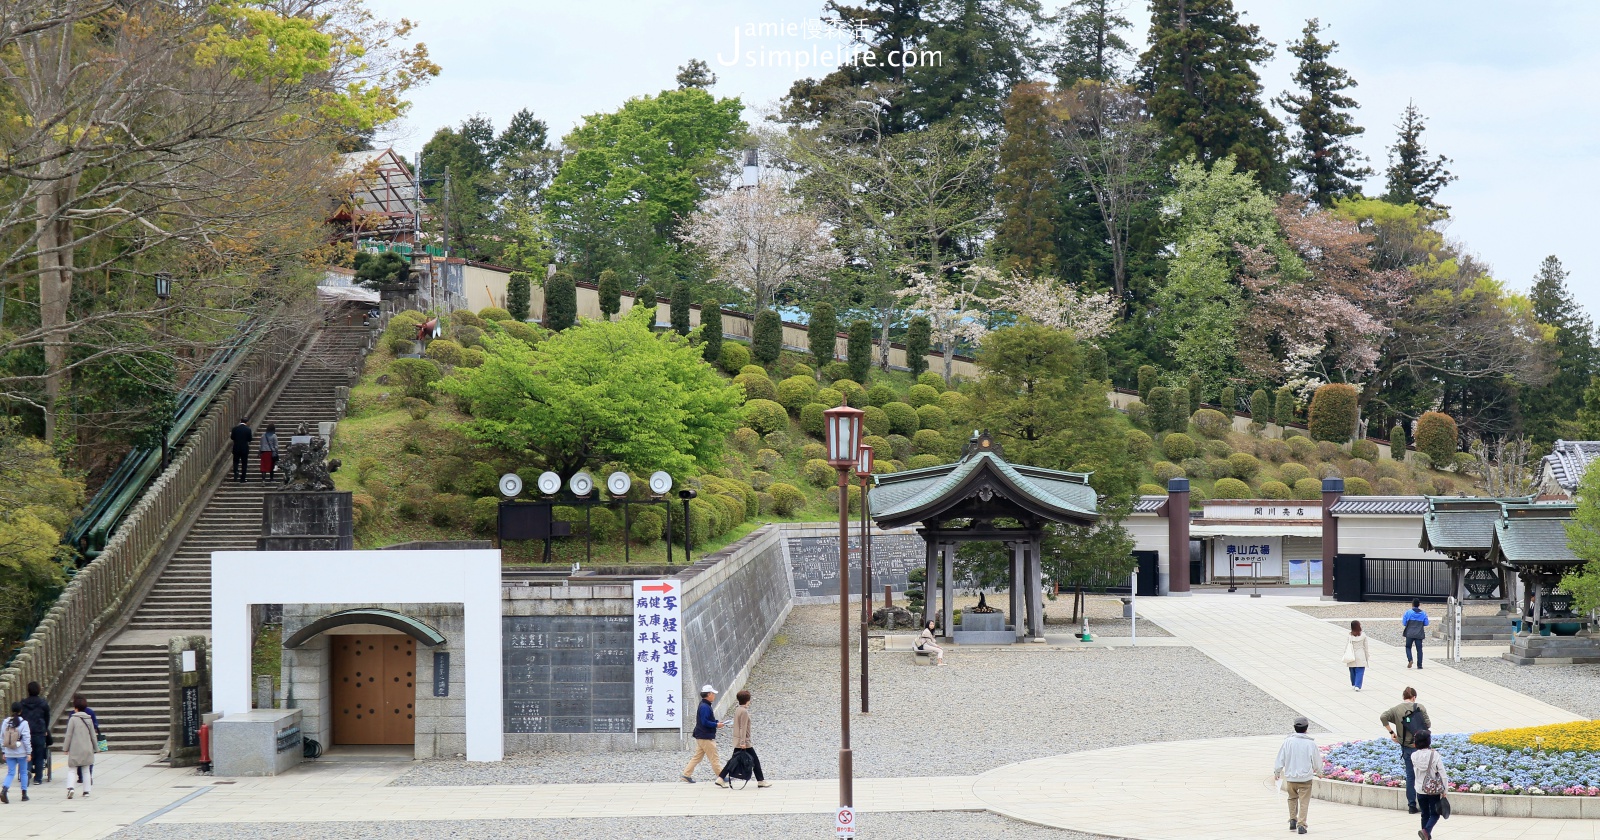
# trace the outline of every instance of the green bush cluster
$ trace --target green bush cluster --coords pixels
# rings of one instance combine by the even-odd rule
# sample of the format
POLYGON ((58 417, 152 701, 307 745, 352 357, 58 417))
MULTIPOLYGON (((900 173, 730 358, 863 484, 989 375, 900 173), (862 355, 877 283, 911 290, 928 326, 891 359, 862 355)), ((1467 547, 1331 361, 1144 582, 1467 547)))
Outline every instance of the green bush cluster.
POLYGON ((1184 470, 1176 464, 1169 461, 1161 460, 1151 465, 1151 473, 1164 487, 1171 479, 1185 477, 1184 470))
POLYGON ((1292 489, 1282 481, 1270 480, 1261 483, 1256 491, 1260 498, 1271 500, 1290 500, 1293 496, 1292 489))
POLYGON ((843 400, 842 404, 858 408, 864 407, 866 403, 866 390, 858 383, 849 379, 839 379, 830 384, 832 389, 840 393, 843 400))
POLYGON ((799 420, 802 431, 814 437, 821 437, 825 432, 825 412, 830 406, 814 402, 803 406, 800 413, 799 420))
POLYGON ((966 396, 956 391, 945 391, 939 395, 938 406, 944 410, 952 422, 964 421, 968 417, 970 410, 970 402, 966 396))
POLYGON ((1286 441, 1291 455, 1294 459, 1307 463, 1315 462, 1319 456, 1316 444, 1308 438, 1301 436, 1293 436, 1286 441))
POLYGON ((933 371, 925 371, 918 374, 916 380, 917 384, 930 387, 941 393, 947 390, 948 385, 941 374, 933 371))
POLYGON ((731 433, 731 440, 736 449, 747 454, 754 452, 758 447, 761 441, 761 435, 755 430, 748 427, 742 427, 731 433))
POLYGON ((943 409, 933 403, 916 408, 921 429, 926 430, 943 431, 950 426, 950 419, 943 409))
POLYGON ((1314 393, 1308 409, 1308 430, 1312 439, 1343 444, 1355 435, 1358 417, 1358 390, 1353 386, 1341 383, 1329 383, 1319 387, 1314 393))
POLYGON ((1389 436, 1390 446, 1390 458, 1396 461, 1404 461, 1407 447, 1407 440, 1404 428, 1398 423, 1391 428, 1389 436))
POLYGON ((1237 409, 1237 392, 1233 385, 1223 387, 1220 391, 1217 404, 1220 406, 1221 412, 1231 419, 1234 415, 1237 409))
POLYGON ((1321 498, 1321 480, 1307 477, 1296 481, 1293 486, 1294 498, 1300 500, 1315 500, 1321 498))
POLYGON ((1142 483, 1137 490, 1138 495, 1145 496, 1157 496, 1166 494, 1166 489, 1160 485, 1152 483, 1142 483))
POLYGON ((837 471, 825 461, 819 458, 806 461, 801 471, 806 480, 815 486, 822 487, 834 486, 837 482, 837 471))
POLYGON ((1360 496, 1365 496, 1372 495, 1372 486, 1367 480, 1359 477, 1349 477, 1345 479, 1345 492, 1347 495, 1360 496))
POLYGON ((945 438, 937 431, 924 429, 916 432, 912 437, 912 445, 914 454, 930 454, 942 457, 945 453, 945 438))
POLYGON ((1277 425, 1286 426, 1293 422, 1295 414, 1295 400, 1292 390, 1288 388, 1281 388, 1276 393, 1275 398, 1273 420, 1277 425))
POLYGON ((826 408, 832 408, 841 406, 844 402, 844 394, 839 390, 830 386, 818 389, 813 401, 821 404, 826 408))
POLYGON ((892 432, 887 414, 883 409, 876 406, 869 406, 864 409, 863 426, 868 433, 874 435, 886 435, 892 432))
POLYGON ((1310 469, 1301 463, 1293 462, 1288 462, 1279 467, 1278 474, 1285 483, 1292 485, 1311 476, 1310 469))
POLYGON ((893 388, 886 384, 881 382, 873 385, 867 392, 866 405, 880 407, 890 402, 898 401, 898 397, 893 388))
POLYGON ((1242 452, 1237 452, 1227 457, 1231 474, 1241 479, 1248 480, 1257 474, 1261 467, 1260 461, 1255 456, 1242 452))
POLYGON ((939 466, 946 463, 942 458, 936 455, 928 454, 919 454, 911 457, 907 463, 907 469, 920 469, 930 467, 939 466))
POLYGON ((939 397, 939 391, 931 386, 920 383, 912 386, 908 391, 904 401, 914 408, 919 408, 925 405, 936 403, 939 397))
POLYGON ((1147 460, 1154 447, 1154 443, 1150 435, 1138 429, 1129 429, 1126 434, 1126 445, 1129 456, 1136 460, 1141 461, 1147 460))
POLYGON ((1248 484, 1236 478, 1221 478, 1215 482, 1211 496, 1215 499, 1246 499, 1251 498, 1252 493, 1248 484))
POLYGON ((776 515, 787 517, 804 507, 805 501, 804 493, 791 484, 779 482, 772 484, 768 491, 773 499, 773 511, 776 515))
POLYGON ((1267 391, 1263 389, 1256 389, 1251 396, 1249 407, 1253 422, 1264 424, 1271 421, 1271 402, 1267 391))

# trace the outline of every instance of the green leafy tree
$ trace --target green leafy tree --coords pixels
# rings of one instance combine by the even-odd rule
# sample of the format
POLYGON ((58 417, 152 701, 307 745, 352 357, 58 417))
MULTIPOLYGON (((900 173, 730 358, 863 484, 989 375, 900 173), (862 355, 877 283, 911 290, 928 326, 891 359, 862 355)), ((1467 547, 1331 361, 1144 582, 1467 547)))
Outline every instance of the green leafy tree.
POLYGON ((385 285, 404 283, 409 272, 409 261, 403 256, 397 253, 387 251, 375 254, 363 251, 356 254, 353 263, 355 271, 355 278, 361 285, 373 288, 385 285))
POLYGON ((1546 385, 1525 388, 1518 401, 1535 451, 1544 451, 1558 438, 1575 436, 1571 425, 1583 406, 1583 394, 1600 361, 1596 351, 1593 325, 1590 318, 1573 298, 1566 284, 1568 274, 1557 257, 1551 255, 1542 262, 1529 296, 1538 322, 1553 329, 1553 376, 1546 385))
POLYGON ((508 280, 506 300, 506 308, 515 320, 521 322, 528 320, 531 301, 531 280, 526 272, 516 271, 511 274, 508 280))
POLYGON ((1125 66, 1135 57, 1135 51, 1121 33, 1131 28, 1130 21, 1121 14, 1126 7, 1112 0, 1074 0, 1064 6, 1052 22, 1055 27, 1055 36, 1045 49, 1045 62, 1061 88, 1066 89, 1081 81, 1092 81, 1103 85, 1120 81, 1125 73, 1125 66))
POLYGON ((858 383, 865 383, 870 372, 872 364, 872 346, 873 326, 865 320, 856 320, 850 325, 847 341, 847 362, 851 377, 858 383))
POLYGON ((919 376, 928 369, 927 356, 931 349, 931 324, 925 316, 916 316, 909 322, 906 335, 906 357, 907 365, 913 376, 919 376))
POLYGON ((1451 182, 1458 179, 1445 167, 1452 161, 1443 154, 1431 159, 1421 137, 1426 127, 1425 119, 1413 101, 1409 102, 1397 127, 1398 136, 1396 142, 1389 150, 1389 166, 1386 173, 1387 185, 1383 200, 1398 205, 1413 204, 1426 208, 1447 211, 1448 207, 1437 202, 1438 193, 1451 182))
POLYGON ((723 340, 723 331, 721 303, 713 298, 709 298, 701 303, 701 323, 700 332, 704 358, 714 364, 720 359, 723 340))
POLYGON ((831 303, 821 302, 812 307, 808 324, 808 335, 809 349, 819 370, 834 360, 838 329, 837 313, 831 303))
POLYGON ((1242 24, 1231 0, 1153 0, 1148 50, 1141 56, 1140 68, 1152 115, 1168 136, 1169 159, 1180 162, 1192 156, 1209 165, 1234 156, 1240 170, 1254 174, 1263 185, 1277 184, 1278 151, 1276 137, 1282 127, 1261 102, 1261 83, 1254 65, 1269 59, 1273 48, 1260 34, 1257 26, 1242 24))
POLYGON ((638 287, 634 292, 634 301, 631 310, 642 308, 648 313, 648 319, 653 326, 657 303, 657 297, 653 287, 646 284, 638 287))
POLYGON ((770 309, 764 309, 756 314, 752 335, 752 355, 757 364, 770 367, 776 363, 781 353, 782 345, 782 323, 777 311, 770 309))
POLYGON ((719 463, 725 438, 740 423, 741 389, 716 375, 682 337, 672 333, 653 334, 639 319, 629 317, 616 322, 586 321, 533 347, 508 338, 486 337, 489 351, 481 367, 460 369, 439 388, 460 397, 473 409, 464 431, 474 440, 537 459, 546 468, 564 474, 617 461, 639 475, 660 469, 682 478, 719 463))
POLYGON ((620 311, 622 289, 621 282, 615 271, 611 269, 606 269, 600 273, 598 280, 598 295, 599 307, 605 319, 610 320, 620 311))
POLYGON ((1575 613, 1584 614, 1600 608, 1600 469, 1588 469, 1581 480, 1576 495, 1577 506, 1572 519, 1566 526, 1569 548, 1585 563, 1582 567, 1565 575, 1560 582, 1561 589, 1573 596, 1575 613))
POLYGON ((1336 199, 1359 194, 1362 180, 1372 174, 1372 169, 1361 164, 1364 156, 1352 146, 1350 139, 1363 133, 1364 129, 1354 124, 1349 112, 1358 107, 1357 101, 1342 92, 1357 86, 1345 70, 1332 65, 1328 60, 1338 48, 1337 42, 1320 40, 1319 34, 1323 29, 1318 19, 1313 18, 1306 23, 1301 39, 1290 45, 1287 50, 1300 61, 1293 79, 1300 92, 1284 92, 1274 102, 1292 116, 1296 124, 1288 165, 1296 185, 1312 202, 1329 207, 1336 199))
POLYGON ((576 286, 570 272, 563 268, 558 270, 548 278, 545 284, 545 328, 555 331, 564 330, 572 326, 577 320, 577 305, 576 286))
POLYGON ((1017 86, 1006 101, 1003 116, 1005 133, 999 149, 999 170, 995 179, 995 199, 1000 211, 1000 220, 995 233, 995 245, 1002 255, 1001 268, 1031 277, 1051 274, 1055 261, 1055 247, 1059 197, 1051 135, 1055 120, 1047 107, 1048 88, 1044 82, 1030 82, 1017 86))
POLYGON ((82 482, 66 474, 46 443, 19 433, 15 421, 0 422, 0 656, 11 651, 20 643, 53 597, 57 596, 67 581, 67 552, 60 540, 83 504, 84 490, 82 482))
POLYGON ((671 293, 670 314, 672 329, 682 335, 687 336, 691 330, 691 306, 688 282, 679 280, 673 284, 671 293))

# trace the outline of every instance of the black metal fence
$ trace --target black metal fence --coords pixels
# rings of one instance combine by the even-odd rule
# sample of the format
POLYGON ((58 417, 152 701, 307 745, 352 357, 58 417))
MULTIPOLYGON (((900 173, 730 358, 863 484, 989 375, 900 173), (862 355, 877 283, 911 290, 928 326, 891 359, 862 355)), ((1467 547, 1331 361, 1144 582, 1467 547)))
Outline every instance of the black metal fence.
POLYGON ((1365 557, 1363 563, 1362 600, 1404 600, 1415 598, 1430 600, 1443 600, 1450 594, 1451 576, 1447 563, 1437 560, 1391 559, 1365 557))

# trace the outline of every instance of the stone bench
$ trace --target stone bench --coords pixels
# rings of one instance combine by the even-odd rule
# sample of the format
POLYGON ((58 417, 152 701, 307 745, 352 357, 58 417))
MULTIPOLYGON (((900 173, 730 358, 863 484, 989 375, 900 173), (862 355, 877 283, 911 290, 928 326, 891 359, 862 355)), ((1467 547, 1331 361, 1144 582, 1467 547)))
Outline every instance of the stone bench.
POLYGON ((913 648, 912 652, 914 665, 919 666, 927 666, 934 665, 938 662, 935 653, 931 650, 918 650, 913 648))

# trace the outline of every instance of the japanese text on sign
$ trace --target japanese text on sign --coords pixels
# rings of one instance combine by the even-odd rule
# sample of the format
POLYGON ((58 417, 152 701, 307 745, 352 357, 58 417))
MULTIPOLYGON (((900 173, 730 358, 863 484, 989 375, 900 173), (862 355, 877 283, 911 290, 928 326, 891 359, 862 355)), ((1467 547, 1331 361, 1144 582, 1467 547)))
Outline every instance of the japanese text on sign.
POLYGON ((676 580, 634 580, 634 719, 635 729, 679 728, 681 724, 683 651, 681 637, 681 597, 676 580))

